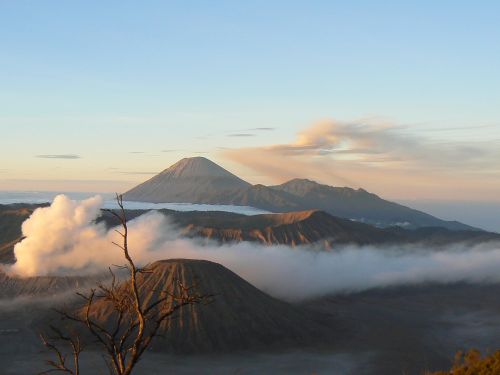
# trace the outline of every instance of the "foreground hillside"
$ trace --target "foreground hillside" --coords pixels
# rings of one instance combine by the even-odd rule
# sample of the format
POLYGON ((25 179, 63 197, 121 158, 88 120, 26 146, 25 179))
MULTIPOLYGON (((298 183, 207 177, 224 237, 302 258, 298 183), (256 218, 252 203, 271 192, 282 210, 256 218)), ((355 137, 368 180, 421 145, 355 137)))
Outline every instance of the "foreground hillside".
POLYGON ((383 199, 363 189, 354 189, 347 187, 334 187, 303 179, 294 179, 283 184, 274 186, 252 185, 209 160, 202 157, 194 157, 181 160, 157 175, 124 193, 124 200, 155 203, 168 202, 218 204, 249 206, 273 212, 286 212, 321 209, 335 216, 363 222, 382 227, 398 225, 410 228, 429 227, 442 227, 453 230, 473 230, 474 228, 458 222, 442 220, 425 213, 383 199))
MULTIPOLYGON (((229 270, 219 264, 201 260, 174 259, 158 261, 149 266, 147 273, 140 274, 138 283, 141 300, 148 304, 158 300, 167 291, 175 294, 177 283, 187 286, 196 286, 196 293, 212 296, 207 304, 188 306, 178 311, 172 319, 164 322, 160 328, 160 336, 152 347, 154 351, 186 354, 191 353, 232 352, 240 350, 264 350, 323 345, 333 341, 327 333, 331 328, 332 321, 326 318, 327 314, 309 311, 274 298, 256 288, 229 270)), ((33 319, 34 331, 44 331, 50 323, 63 324, 51 308, 50 303, 68 311, 78 311, 82 301, 74 296, 74 291, 90 289, 100 280, 96 277, 64 277, 56 276, 21 278, 0 273, 0 340, 5 316, 2 306, 3 302, 10 301, 8 312, 15 309, 16 301, 23 301, 22 307, 28 305, 31 298, 38 303, 39 311, 33 319)), ((91 311, 91 317, 106 326, 114 327, 117 317, 110 301, 98 298, 91 311)))
MULTIPOLYGON (((454 354, 458 350, 474 347, 484 351, 500 347, 500 304, 498 298, 500 285, 426 285, 379 289, 345 295, 328 296, 291 305, 267 296, 219 265, 208 262, 175 260, 157 262, 154 271, 141 293, 144 298, 154 298, 154 293, 174 276, 188 283, 197 279, 204 289, 216 295, 213 303, 193 311, 186 310, 166 328, 173 329, 165 338, 159 339, 138 368, 138 374, 150 374, 159 371, 187 374, 206 373, 209 368, 213 373, 276 374, 332 373, 347 374, 408 374, 421 375, 423 371, 449 368, 454 354), (165 354, 173 351, 191 355, 176 356, 165 354)), ((0 361, 3 375, 16 375, 38 373, 49 355, 42 350, 36 333, 48 324, 47 318, 51 316, 51 306, 39 302, 16 306, 11 299, 0 299, 0 361)), ((102 367, 102 358, 90 347, 83 360, 83 367, 89 374, 102 367)), ((103 306, 101 317, 105 322, 110 317, 103 306)), ((60 300, 50 299, 59 306, 60 300)))

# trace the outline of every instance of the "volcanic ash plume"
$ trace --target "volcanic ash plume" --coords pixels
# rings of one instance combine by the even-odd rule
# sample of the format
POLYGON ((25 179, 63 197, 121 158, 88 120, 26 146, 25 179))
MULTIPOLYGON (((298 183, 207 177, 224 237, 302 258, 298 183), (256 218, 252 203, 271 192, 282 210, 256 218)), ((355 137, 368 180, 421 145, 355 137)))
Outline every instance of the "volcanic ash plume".
MULTIPOLYGON (((203 245, 194 240, 180 238, 165 216, 153 210, 129 222, 129 247, 132 257, 141 265, 160 259, 179 258, 203 259, 221 263, 257 287, 276 297, 292 300, 306 299, 332 293, 355 291, 378 287, 426 282, 500 282, 500 243, 486 243, 472 247, 464 244, 437 250, 415 246, 388 248, 346 246, 333 252, 318 251, 311 247, 292 248, 285 246, 267 247, 246 242, 230 245, 219 246, 215 244, 203 245)), ((113 228, 109 230, 102 224, 95 223, 103 203, 99 196, 79 202, 73 201, 63 195, 58 195, 49 207, 37 209, 23 224, 22 229, 25 239, 15 246, 16 263, 10 267, 10 272, 24 276, 63 274, 85 274, 102 271, 112 264, 124 264, 123 256, 119 249, 112 245, 112 241, 119 242, 120 238, 113 228)))
MULTIPOLYGON (((13 273, 25 276, 34 276, 58 274, 83 274, 97 272, 110 265, 123 263, 123 257, 118 248, 113 247, 112 242, 120 242, 121 238, 114 230, 107 230, 103 223, 96 224, 95 220, 100 214, 103 201, 99 195, 80 202, 70 200, 66 195, 59 195, 54 200, 51 206, 37 209, 22 225, 23 234, 26 238, 16 245, 14 250, 17 261, 9 270, 13 273)), ((169 238, 161 234, 168 233, 162 230, 167 227, 165 218, 162 214, 150 213, 130 222, 129 243, 132 255, 140 261, 146 258, 159 243, 164 243, 169 238)))

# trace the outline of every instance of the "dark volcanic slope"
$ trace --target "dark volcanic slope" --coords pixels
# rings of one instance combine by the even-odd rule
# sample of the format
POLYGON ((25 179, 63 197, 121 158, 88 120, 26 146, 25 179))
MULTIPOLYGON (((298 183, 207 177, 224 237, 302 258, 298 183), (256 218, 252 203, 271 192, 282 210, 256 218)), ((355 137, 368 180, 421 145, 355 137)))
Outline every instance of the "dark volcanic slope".
POLYGON ((208 203, 214 204, 218 204, 221 200, 226 202, 226 204, 248 206, 264 209, 273 212, 288 212, 300 209, 301 205, 299 201, 293 195, 273 189, 264 185, 259 184, 257 185, 252 185, 242 189, 232 191, 220 196, 212 197, 208 203))
MULTIPOLYGON (((324 332, 325 326, 317 322, 317 314, 308 315, 298 308, 270 297, 224 267, 216 263, 200 260, 175 259, 155 262, 151 267, 153 272, 144 274, 139 281, 141 285, 140 294, 145 302, 154 301, 164 295, 159 292, 166 289, 172 291, 171 285, 177 280, 186 285, 197 285, 200 294, 215 294, 213 302, 206 305, 187 306, 179 311, 175 318, 165 323, 161 329, 164 338, 155 342, 153 350, 170 351, 185 353, 244 350, 242 349, 299 346, 320 342, 326 339, 324 332)), ((115 321, 110 306, 106 301, 99 301, 95 308, 94 317, 111 325, 115 321)))
POLYGON ((335 216, 359 221, 382 227, 404 225, 410 228, 437 226, 453 230, 472 230, 476 229, 458 222, 442 220, 422 212, 383 199, 362 189, 355 189, 344 187, 334 187, 303 179, 295 179, 278 186, 251 185, 205 158, 196 157, 183 159, 157 175, 125 193, 123 198, 130 201, 202 203, 209 204, 226 204, 250 206, 274 212, 285 212, 317 209, 325 211, 335 216))
MULTIPOLYGON (((315 210, 273 214, 249 216, 239 216, 229 220, 200 217, 196 220, 184 224, 182 232, 185 236, 193 237, 199 236, 224 242, 237 241, 256 241, 267 245, 278 244, 285 244, 291 246, 320 243, 329 247, 335 244, 375 244, 404 239, 404 236, 367 225, 331 216, 324 212, 315 210)), ((179 223, 183 218, 177 218, 179 223)))
POLYGON ((22 278, 8 275, 1 271, 0 272, 0 299, 6 298, 40 296, 48 296, 82 287, 92 282, 92 279, 88 277, 54 277, 50 276, 40 277, 34 277, 22 278))
POLYGON ((445 221, 420 211, 392 202, 383 199, 363 189, 354 189, 346 187, 334 187, 317 183, 306 179, 294 179, 283 184, 271 187, 275 190, 287 193, 297 198, 299 202, 299 209, 308 209, 316 207, 328 212, 336 216, 353 219, 380 226, 406 225, 411 228, 420 227, 442 227, 453 230, 470 230, 474 228, 455 221, 445 221))

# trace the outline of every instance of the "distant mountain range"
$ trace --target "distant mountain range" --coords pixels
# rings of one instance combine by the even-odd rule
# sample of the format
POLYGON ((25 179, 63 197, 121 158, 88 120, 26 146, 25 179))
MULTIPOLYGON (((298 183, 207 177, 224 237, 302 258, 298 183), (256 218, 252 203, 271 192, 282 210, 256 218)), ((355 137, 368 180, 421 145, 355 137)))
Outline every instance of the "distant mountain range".
POLYGON ((336 187, 325 185, 306 179, 294 179, 277 186, 252 185, 209 160, 202 157, 194 157, 181 160, 157 175, 124 193, 124 199, 130 201, 159 203, 170 202, 249 206, 279 213, 309 210, 322 210, 334 216, 382 227, 397 226, 411 229, 425 227, 441 227, 453 230, 476 230, 478 229, 456 221, 445 221, 425 213, 384 199, 363 189, 354 189, 347 187, 336 187))
MULTIPOLYGON (((394 245, 413 244, 417 243, 434 247, 461 242, 473 244, 490 241, 500 241, 500 234, 483 231, 463 230, 451 230, 440 227, 426 227, 411 229, 396 227, 379 228, 371 225, 333 216, 323 211, 317 210, 300 211, 272 214, 262 214, 249 216, 230 212, 212 211, 188 211, 184 212, 162 209, 160 212, 168 217, 170 222, 178 229, 181 236, 191 238, 203 238, 222 243, 235 243, 243 241, 255 242, 265 245, 285 245, 289 246, 314 245, 327 249, 334 248, 339 245, 394 245)), ((119 224, 111 214, 104 212, 97 222, 104 221, 109 229, 119 224)), ((130 220, 143 214, 148 211, 142 210, 127 210, 127 216, 130 220)))

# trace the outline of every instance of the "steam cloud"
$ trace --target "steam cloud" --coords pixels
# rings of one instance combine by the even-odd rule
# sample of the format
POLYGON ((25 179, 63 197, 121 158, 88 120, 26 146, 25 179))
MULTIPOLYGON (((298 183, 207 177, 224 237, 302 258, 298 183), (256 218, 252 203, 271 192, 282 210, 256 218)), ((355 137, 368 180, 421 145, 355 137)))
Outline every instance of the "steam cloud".
MULTIPOLYGON (((220 246, 213 244, 206 245, 193 240, 181 238, 175 229, 161 213, 152 211, 129 222, 129 244, 130 252, 137 262, 144 264, 160 259, 177 258, 203 259, 221 263, 260 289, 276 297, 294 301, 332 293, 356 291, 377 287, 428 282, 500 282, 500 243, 486 243, 472 247, 464 244, 434 251, 416 246, 390 249, 384 248, 347 246, 334 252, 317 251, 312 247, 263 246, 247 243, 220 246)), ((10 267, 9 272, 25 276, 64 274, 78 274, 98 272, 113 264, 123 264, 121 251, 110 244, 121 239, 113 230, 107 230, 104 224, 95 224, 103 202, 99 196, 79 202, 74 201, 63 195, 58 195, 49 207, 39 208, 23 223, 22 230, 26 238, 15 246, 16 263, 10 267)))

